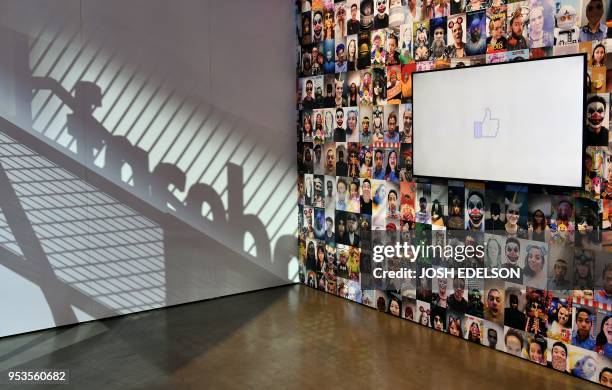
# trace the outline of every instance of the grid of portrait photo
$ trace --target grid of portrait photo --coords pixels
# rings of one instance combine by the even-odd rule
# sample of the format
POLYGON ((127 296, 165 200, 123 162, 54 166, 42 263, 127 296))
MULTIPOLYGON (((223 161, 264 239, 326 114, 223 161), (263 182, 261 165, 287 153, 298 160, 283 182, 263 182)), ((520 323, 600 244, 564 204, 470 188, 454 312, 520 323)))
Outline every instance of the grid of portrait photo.
POLYGON ((299 277, 302 283, 384 312, 589 381, 612 387, 612 137, 608 136, 612 110, 612 8, 608 0, 342 0, 297 0, 296 5, 297 128, 299 277), (513 183, 489 183, 415 178, 412 174, 412 73, 421 71, 576 54, 587 53, 587 87, 585 135, 584 187, 580 192, 513 183), (381 243, 437 244, 454 246, 483 245, 485 253, 473 253, 461 260, 439 253, 422 255, 414 262, 392 257, 383 261, 385 269, 450 269, 460 267, 521 269, 521 277, 512 279, 426 278, 387 279, 374 277, 373 247, 381 243))

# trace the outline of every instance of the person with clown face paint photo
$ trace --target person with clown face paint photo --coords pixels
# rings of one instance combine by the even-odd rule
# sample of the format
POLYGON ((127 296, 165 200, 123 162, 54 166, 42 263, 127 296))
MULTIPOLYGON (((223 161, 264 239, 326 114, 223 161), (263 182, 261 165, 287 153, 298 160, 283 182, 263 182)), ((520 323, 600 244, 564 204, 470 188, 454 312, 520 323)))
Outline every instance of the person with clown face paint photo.
POLYGON ((312 42, 315 43, 324 42, 323 31, 323 14, 320 10, 314 12, 312 18, 312 42))
POLYGON ((484 203, 484 197, 481 192, 477 191, 470 191, 467 196, 466 203, 466 214, 465 229, 473 231, 480 231, 484 232, 485 228, 484 219, 485 212, 484 203))
POLYGON ((586 116, 586 125, 585 144, 588 146, 608 146, 608 129, 605 125, 607 122, 607 116, 608 104, 607 102, 608 94, 602 95, 592 95, 587 99, 586 116))

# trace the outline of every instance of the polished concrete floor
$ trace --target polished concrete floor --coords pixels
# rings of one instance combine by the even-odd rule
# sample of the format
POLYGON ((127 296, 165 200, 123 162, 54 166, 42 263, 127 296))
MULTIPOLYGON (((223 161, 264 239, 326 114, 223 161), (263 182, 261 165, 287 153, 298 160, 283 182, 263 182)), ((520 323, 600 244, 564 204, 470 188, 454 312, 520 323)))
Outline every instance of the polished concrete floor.
POLYGON ((74 326, 0 339, 0 373, 12 368, 70 368, 71 385, 56 385, 60 389, 192 388, 217 389, 274 389, 299 388, 323 390, 330 389, 486 389, 594 389, 598 386, 423 327, 303 286, 293 285, 74 326))

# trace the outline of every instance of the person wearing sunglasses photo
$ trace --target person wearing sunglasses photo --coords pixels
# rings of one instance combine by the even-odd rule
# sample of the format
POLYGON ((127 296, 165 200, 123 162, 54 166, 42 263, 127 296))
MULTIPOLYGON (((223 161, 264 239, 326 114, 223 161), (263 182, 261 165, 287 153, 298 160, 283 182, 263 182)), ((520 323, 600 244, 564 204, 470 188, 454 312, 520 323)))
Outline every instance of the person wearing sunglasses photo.
POLYGON ((505 200, 506 207, 506 221, 504 226, 506 231, 506 234, 511 237, 527 238, 527 230, 519 225, 520 214, 520 210, 522 203, 516 203, 507 199, 505 200))
POLYGON ((344 127, 344 110, 340 107, 338 108, 337 108, 335 113, 336 123, 336 127, 333 132, 334 136, 333 137, 335 142, 345 142, 346 140, 346 131, 344 127))

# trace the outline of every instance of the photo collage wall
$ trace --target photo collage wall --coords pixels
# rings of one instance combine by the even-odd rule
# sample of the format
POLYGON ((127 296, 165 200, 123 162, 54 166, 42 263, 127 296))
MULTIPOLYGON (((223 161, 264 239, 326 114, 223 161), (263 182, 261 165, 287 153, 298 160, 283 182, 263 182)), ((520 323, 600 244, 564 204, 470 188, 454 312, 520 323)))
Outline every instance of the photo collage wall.
MULTIPOLYGON (((612 111, 612 8, 608 0, 343 0, 298 0, 296 4, 297 44, 296 56, 297 162, 299 273, 301 282, 321 290, 518 357, 612 388, 612 137, 608 137, 612 111), (578 192, 528 185, 417 179, 412 176, 412 72, 539 58, 586 52, 588 65, 585 135, 584 188, 578 192), (468 258, 462 266, 521 268, 521 279, 503 280, 449 278, 386 280, 373 278, 372 246, 384 242, 484 244, 485 256, 468 258)), ((452 258, 423 256, 412 266, 450 268, 458 266, 452 258)), ((385 264, 388 270, 404 266, 402 259, 387 258, 385 264)), ((444 107, 432 107, 432 115, 444 115, 444 107)))

